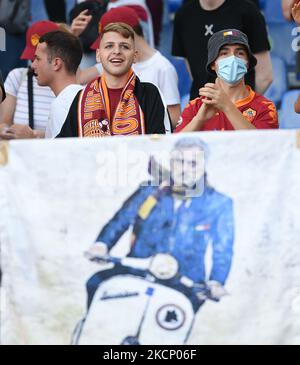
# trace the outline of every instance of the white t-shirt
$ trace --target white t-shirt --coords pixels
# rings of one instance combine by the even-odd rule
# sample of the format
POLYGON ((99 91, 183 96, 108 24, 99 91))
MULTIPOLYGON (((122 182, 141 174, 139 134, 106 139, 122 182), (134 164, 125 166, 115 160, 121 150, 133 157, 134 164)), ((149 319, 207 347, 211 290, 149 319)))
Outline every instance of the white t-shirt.
POLYGON ((82 85, 72 84, 66 87, 60 92, 52 103, 49 117, 49 121, 46 129, 45 138, 55 138, 59 134, 68 114, 71 105, 73 101, 79 90, 80 90, 84 87, 82 85))
MULTIPOLYGON (((172 105, 180 104, 180 96, 178 88, 178 76, 175 68, 167 58, 162 55, 159 51, 156 51, 154 55, 145 61, 133 64, 133 69, 136 74, 142 82, 149 82, 153 84, 158 87, 167 106, 172 105)), ((102 64, 96 64, 95 66, 100 74, 102 73, 102 64)))
POLYGON ((134 64, 133 68, 135 72, 140 79, 145 82, 150 82, 157 86, 160 90, 162 94, 167 105, 171 105, 180 104, 180 96, 178 88, 178 76, 175 68, 167 58, 162 55, 159 51, 157 51, 152 57, 145 61, 134 64))
MULTIPOLYGON (((27 80, 27 68, 17 68, 10 71, 5 81, 5 87, 6 93, 16 97, 16 107, 13 122, 17 124, 29 125, 28 101, 27 80)), ((38 130, 45 131, 49 116, 51 104, 55 97, 55 95, 49 87, 45 86, 39 86, 37 83, 36 77, 33 77, 33 99, 34 121, 34 129, 38 130)))

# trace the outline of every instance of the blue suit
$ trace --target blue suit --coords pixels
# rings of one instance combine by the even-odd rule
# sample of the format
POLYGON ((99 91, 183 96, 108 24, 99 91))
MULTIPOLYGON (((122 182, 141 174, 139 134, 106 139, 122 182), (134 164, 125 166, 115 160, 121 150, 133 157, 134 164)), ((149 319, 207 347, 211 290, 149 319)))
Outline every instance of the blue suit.
POLYGON ((145 258, 158 253, 170 253, 178 260, 181 274, 187 276, 196 282, 206 281, 204 258, 209 241, 213 245, 213 263, 209 278, 224 284, 230 269, 232 257, 232 249, 234 236, 232 200, 226 196, 217 192, 213 188, 206 186, 202 195, 184 200, 180 207, 175 212, 174 205, 174 196, 170 193, 158 192, 158 187, 148 186, 141 186, 123 205, 122 207, 101 231, 97 240, 106 243, 110 250, 126 230, 132 225, 133 229, 134 241, 129 256, 145 258), (157 202, 148 213, 147 217, 142 216, 141 210, 149 197, 154 197, 157 202))
MULTIPOLYGON (((123 205, 110 221, 104 226, 96 240, 106 243, 110 250, 128 228, 133 225, 133 242, 129 256, 145 258, 158 253, 170 253, 178 260, 180 273, 198 283, 205 282, 207 278, 205 267, 205 255, 208 244, 212 243, 213 255, 212 267, 208 279, 217 281, 224 285, 227 278, 231 264, 233 252, 232 248, 234 238, 233 215, 233 205, 231 199, 206 185, 203 195, 186 199, 182 199, 178 208, 174 209, 174 197, 170 190, 165 190, 152 186, 141 186, 123 205)), ((90 279, 88 283, 88 292, 95 291, 102 280, 100 272, 90 279)))

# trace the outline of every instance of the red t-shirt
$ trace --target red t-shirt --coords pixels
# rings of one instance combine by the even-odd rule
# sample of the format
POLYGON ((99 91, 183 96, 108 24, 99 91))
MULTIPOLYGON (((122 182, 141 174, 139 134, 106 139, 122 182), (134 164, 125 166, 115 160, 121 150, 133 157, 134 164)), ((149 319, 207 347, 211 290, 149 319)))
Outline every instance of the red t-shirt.
MULTIPOLYGON (((235 103, 236 107, 240 110, 244 117, 258 129, 267 129, 278 128, 278 118, 276 108, 274 104, 263 96, 254 92, 248 85, 249 95, 244 99, 240 100, 235 103)), ((206 121, 200 131, 206 131, 217 130, 221 131, 228 130, 234 130, 233 126, 223 112, 218 112, 214 117, 206 121)), ((202 98, 196 98, 189 103, 182 113, 181 117, 174 133, 179 132, 194 118, 202 104, 202 98)))
POLYGON ((110 109, 110 121, 113 121, 117 107, 120 101, 121 96, 123 89, 124 88, 118 89, 112 89, 108 88, 109 101, 110 109))

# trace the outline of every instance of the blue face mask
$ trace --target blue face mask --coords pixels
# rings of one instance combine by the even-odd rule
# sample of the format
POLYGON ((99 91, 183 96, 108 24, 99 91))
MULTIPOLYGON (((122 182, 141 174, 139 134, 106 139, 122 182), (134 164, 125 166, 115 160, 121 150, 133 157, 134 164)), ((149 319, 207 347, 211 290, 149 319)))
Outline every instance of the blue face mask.
POLYGON ((218 69, 217 73, 220 78, 227 83, 233 85, 239 82, 244 76, 248 71, 247 68, 247 64, 245 60, 238 57, 232 56, 224 58, 223 58, 217 61, 218 69))

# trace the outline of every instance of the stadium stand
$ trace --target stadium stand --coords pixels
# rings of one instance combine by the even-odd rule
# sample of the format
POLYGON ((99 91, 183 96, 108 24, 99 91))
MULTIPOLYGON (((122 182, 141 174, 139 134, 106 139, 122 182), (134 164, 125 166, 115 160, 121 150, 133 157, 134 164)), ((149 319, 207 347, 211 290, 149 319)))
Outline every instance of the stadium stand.
POLYGON ((279 127, 282 129, 293 129, 300 128, 300 117, 294 110, 294 104, 300 92, 300 89, 296 90, 290 90, 286 92, 283 96, 280 113, 279 116, 279 127))
POLYGON ((283 59, 275 55, 270 56, 272 60, 273 74, 275 75, 274 79, 272 83, 268 89, 265 94, 266 97, 274 102, 277 108, 280 108, 281 102, 283 95, 287 90, 288 86, 287 74, 287 70, 285 62, 283 59))

